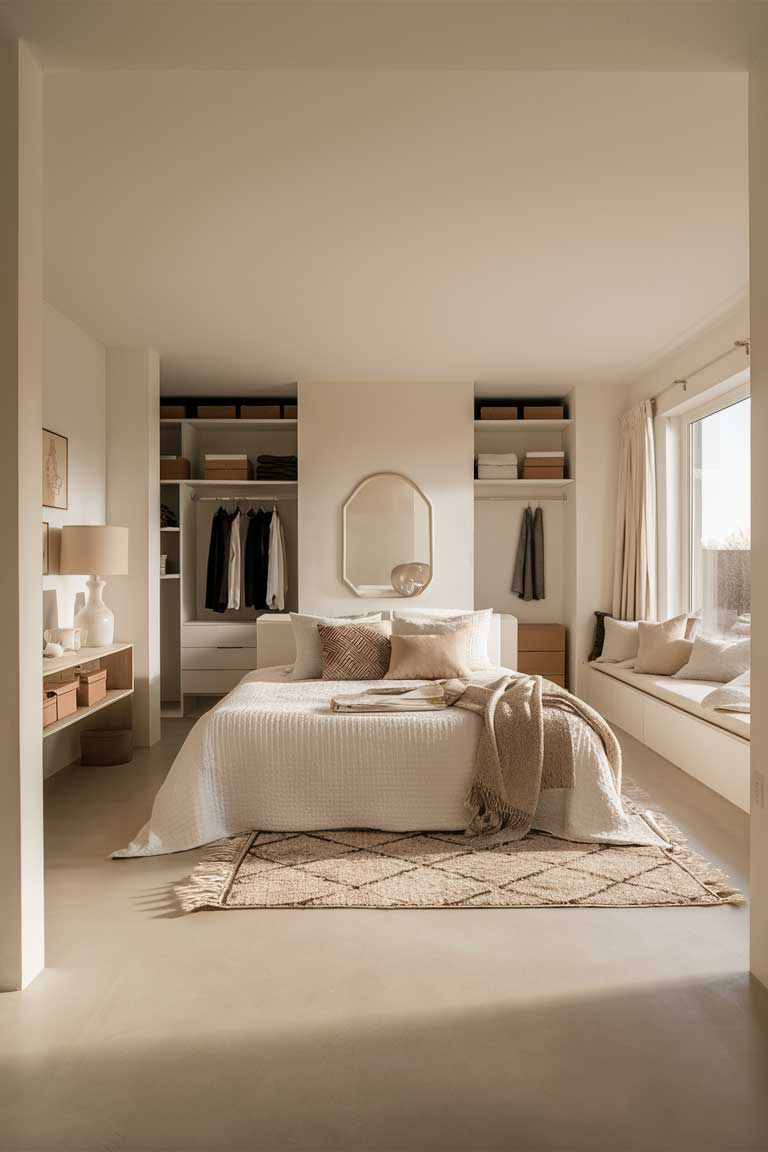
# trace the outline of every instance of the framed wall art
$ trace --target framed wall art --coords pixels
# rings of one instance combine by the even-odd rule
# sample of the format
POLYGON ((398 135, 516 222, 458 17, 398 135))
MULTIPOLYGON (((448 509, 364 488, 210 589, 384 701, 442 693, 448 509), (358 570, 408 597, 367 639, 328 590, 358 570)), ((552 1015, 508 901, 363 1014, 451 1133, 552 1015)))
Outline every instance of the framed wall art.
POLYGON ((43 522, 42 527, 42 571, 43 575, 49 575, 49 522, 43 522))
POLYGON ((68 506, 68 438, 43 428, 43 449, 42 453, 43 463, 43 507, 67 510, 68 506))

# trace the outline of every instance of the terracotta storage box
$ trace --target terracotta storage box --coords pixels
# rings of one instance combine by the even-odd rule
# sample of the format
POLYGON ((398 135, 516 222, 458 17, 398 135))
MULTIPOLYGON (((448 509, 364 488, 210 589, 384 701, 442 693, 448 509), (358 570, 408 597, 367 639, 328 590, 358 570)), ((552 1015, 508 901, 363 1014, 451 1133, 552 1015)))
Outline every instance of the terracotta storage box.
POLYGON ((480 407, 480 420, 518 420, 518 410, 517 405, 489 405, 480 407))
POLYGON ((283 404, 283 419, 297 419, 297 403, 283 404))
POLYGON ((562 464, 558 465, 550 465, 530 464, 526 462, 523 467, 523 479, 527 480, 538 479, 564 479, 564 467, 562 464))
POLYGON ((107 687, 106 688, 107 674, 105 669, 99 669, 80 674, 77 692, 77 704, 81 707, 90 707, 106 697, 107 687))
POLYGON ((202 419, 235 419, 237 415, 236 405, 223 405, 198 404, 196 410, 197 418, 202 419))
POLYGON ((185 480, 190 478, 191 474, 191 470, 190 461, 182 456, 170 458, 161 458, 160 465, 160 477, 161 481, 168 480, 185 480))
POLYGON ((524 420, 532 419, 543 420, 545 419, 558 420, 564 419, 564 406, 548 405, 524 406, 523 414, 524 420))
POLYGON ((185 405, 161 404, 160 409, 160 419, 166 419, 177 420, 184 419, 186 415, 186 409, 185 405))
POLYGON ((56 702, 56 719, 61 720, 75 713, 77 709, 77 697, 78 683, 74 680, 68 683, 51 685, 45 690, 54 694, 56 702))
POLYGON ((43 729, 56 722, 57 718, 57 705, 55 695, 48 696, 43 695, 43 729))
POLYGON ((281 415, 280 404, 271 405, 267 404, 244 404, 240 404, 240 419, 256 420, 260 419, 267 420, 280 419, 281 415))

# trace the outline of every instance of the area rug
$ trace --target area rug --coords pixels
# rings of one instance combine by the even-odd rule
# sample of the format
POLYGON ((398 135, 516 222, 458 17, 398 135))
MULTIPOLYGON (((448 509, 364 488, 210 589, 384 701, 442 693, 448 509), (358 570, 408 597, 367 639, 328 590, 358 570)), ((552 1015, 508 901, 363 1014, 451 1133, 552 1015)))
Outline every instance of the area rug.
POLYGON ((360 830, 296 833, 252 832, 218 843, 176 891, 182 909, 290 908, 295 909, 342 908, 371 909, 596 907, 611 908, 705 906, 742 903, 744 898, 728 885, 726 877, 683 844, 681 835, 662 819, 653 823, 670 840, 669 847, 621 847, 569 842, 536 831, 516 842, 508 832, 471 840, 461 833, 400 833, 360 830))

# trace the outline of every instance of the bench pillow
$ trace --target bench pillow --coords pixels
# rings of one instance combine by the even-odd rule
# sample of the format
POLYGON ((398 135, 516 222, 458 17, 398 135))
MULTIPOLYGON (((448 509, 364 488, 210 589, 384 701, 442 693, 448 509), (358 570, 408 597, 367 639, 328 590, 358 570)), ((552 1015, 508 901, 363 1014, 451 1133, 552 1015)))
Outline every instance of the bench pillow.
POLYGON ((699 637, 695 639, 689 661, 675 674, 678 679, 705 680, 722 683, 727 683, 749 670, 751 659, 751 639, 744 639, 737 642, 699 637))

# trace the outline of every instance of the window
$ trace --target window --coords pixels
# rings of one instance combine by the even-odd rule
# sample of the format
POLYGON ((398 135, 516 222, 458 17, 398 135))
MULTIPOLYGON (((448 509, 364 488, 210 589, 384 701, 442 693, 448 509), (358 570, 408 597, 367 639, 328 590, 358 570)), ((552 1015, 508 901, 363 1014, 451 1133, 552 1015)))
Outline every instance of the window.
POLYGON ((686 415, 687 439, 686 463, 687 531, 688 555, 684 559, 684 578, 687 584, 687 609, 701 616, 700 634, 736 636, 749 633, 751 604, 750 539, 750 399, 741 392, 686 415))

